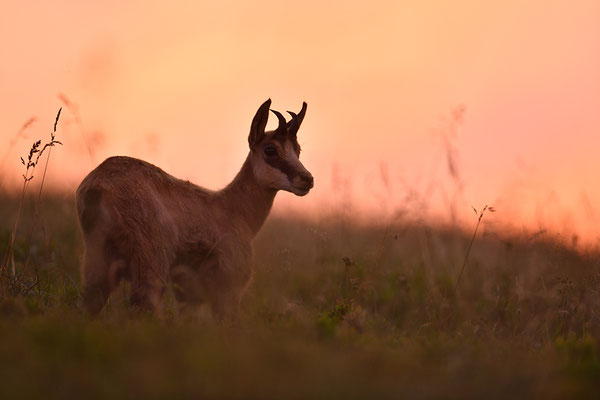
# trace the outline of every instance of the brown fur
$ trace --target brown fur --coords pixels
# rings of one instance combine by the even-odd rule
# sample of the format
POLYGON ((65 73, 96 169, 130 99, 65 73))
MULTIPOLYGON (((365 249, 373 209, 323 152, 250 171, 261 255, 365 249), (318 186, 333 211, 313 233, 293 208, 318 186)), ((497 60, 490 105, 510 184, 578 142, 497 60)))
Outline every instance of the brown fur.
POLYGON ((110 294, 123 278, 132 281, 131 302, 143 308, 156 310, 166 283, 171 279, 175 282, 180 299, 195 302, 207 300, 218 317, 234 313, 251 275, 252 240, 267 218, 277 191, 281 189, 304 195, 312 188, 312 176, 290 152, 281 155, 295 170, 292 178, 266 163, 263 149, 276 141, 279 149, 297 147, 295 135, 287 135, 284 141, 277 132, 264 132, 270 104, 270 100, 262 105, 254 118, 249 139, 251 150, 239 173, 229 185, 220 191, 211 191, 174 177, 155 166, 142 160, 122 156, 108 158, 83 180, 76 192, 78 214, 86 246, 86 253, 83 267, 84 301, 88 310, 94 314, 102 309, 110 294))

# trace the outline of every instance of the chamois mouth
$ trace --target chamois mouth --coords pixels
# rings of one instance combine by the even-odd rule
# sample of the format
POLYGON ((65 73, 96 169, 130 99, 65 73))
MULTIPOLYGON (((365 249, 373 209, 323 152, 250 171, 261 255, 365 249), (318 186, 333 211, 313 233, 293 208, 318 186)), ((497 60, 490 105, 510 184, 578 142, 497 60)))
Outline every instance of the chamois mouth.
POLYGON ((310 191, 314 186, 314 184, 310 183, 312 184, 304 185, 292 186, 292 191, 295 195, 300 196, 304 196, 310 192, 310 191))

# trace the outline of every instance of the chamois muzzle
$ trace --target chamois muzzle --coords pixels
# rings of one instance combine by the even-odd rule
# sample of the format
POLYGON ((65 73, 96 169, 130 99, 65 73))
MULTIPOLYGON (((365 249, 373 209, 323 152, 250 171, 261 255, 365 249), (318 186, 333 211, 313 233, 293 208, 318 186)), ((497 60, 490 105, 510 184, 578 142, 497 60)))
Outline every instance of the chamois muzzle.
POLYGON ((293 180, 293 188, 292 192, 299 196, 303 196, 309 193, 309 192, 314 186, 314 179, 310 172, 306 171, 298 176, 293 180))
POLYGON ((311 189, 314 187, 314 179, 312 175, 310 174, 306 175, 303 175, 300 177, 301 181, 305 184, 306 188, 311 189))

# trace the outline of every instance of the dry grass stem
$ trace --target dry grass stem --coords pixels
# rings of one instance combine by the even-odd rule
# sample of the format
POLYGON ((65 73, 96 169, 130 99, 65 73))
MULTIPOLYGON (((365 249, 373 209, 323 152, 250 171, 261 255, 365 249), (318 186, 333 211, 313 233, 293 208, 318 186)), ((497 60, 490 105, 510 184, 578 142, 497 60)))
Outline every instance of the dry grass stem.
MULTIPOLYGON (((50 149, 57 144, 62 144, 55 136, 57 125, 62 108, 60 108, 56 117, 51 134, 51 140, 42 146, 40 140, 33 143, 26 159, 21 156, 21 162, 25 167, 25 172, 23 175, 23 185, 21 191, 19 203, 14 225, 10 235, 9 243, 2 262, 0 266, 0 273, 4 273, 7 269, 9 262, 11 266, 10 270, 12 279, 16 277, 16 268, 13 256, 14 245, 17 232, 20 224, 25 197, 30 183, 34 177, 34 173, 41 157, 48 148, 48 157, 46 161, 44 172, 41 184, 38 199, 38 203, 41 195, 47 169, 50 149)), ((37 204, 36 206, 36 215, 37 213, 37 204)), ((23 129, 28 125, 26 124, 23 129)))
MULTIPOLYGON (((472 236, 460 271, 455 287, 455 291, 457 290, 459 285, 465 268, 468 260, 469 255, 477 233, 480 224, 484 214, 487 211, 491 212, 495 212, 497 210, 493 207, 488 207, 486 204, 479 214, 478 218, 477 223, 472 236)), ((478 214, 477 210, 473 206, 473 209, 476 215, 478 214)))

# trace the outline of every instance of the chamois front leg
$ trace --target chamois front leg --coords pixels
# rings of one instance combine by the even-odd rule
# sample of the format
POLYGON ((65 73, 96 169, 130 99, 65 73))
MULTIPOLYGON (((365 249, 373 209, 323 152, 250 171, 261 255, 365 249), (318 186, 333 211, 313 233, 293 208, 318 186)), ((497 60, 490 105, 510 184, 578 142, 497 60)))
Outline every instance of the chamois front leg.
POLYGON ((206 291, 213 314, 218 320, 231 320, 236 318, 239 312, 241 296, 248 286, 251 276, 251 250, 249 246, 240 246, 244 249, 237 249, 234 253, 231 249, 222 251, 216 266, 207 277, 205 283, 206 291))

